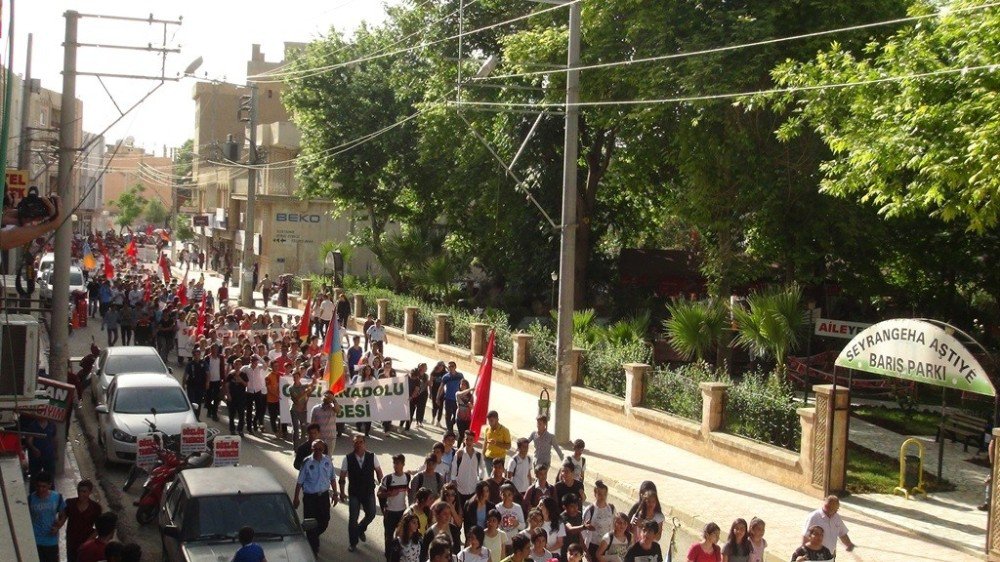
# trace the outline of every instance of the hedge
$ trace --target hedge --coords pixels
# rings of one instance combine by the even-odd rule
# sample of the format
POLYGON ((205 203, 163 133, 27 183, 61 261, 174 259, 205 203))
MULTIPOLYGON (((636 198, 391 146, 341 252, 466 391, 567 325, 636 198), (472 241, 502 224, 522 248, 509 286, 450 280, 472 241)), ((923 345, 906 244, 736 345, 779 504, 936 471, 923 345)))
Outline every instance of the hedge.
POLYGON ((703 382, 728 382, 728 377, 722 372, 713 368, 705 363, 692 363, 675 369, 665 368, 654 368, 647 380, 644 406, 667 412, 700 423, 702 415, 702 396, 699 384, 703 382))
POLYGON ((774 375, 767 375, 759 373, 747 373, 740 382, 729 389, 726 420, 726 431, 735 434, 794 451, 799 451, 801 442, 801 428, 797 409, 799 404, 794 401, 792 387, 774 375))

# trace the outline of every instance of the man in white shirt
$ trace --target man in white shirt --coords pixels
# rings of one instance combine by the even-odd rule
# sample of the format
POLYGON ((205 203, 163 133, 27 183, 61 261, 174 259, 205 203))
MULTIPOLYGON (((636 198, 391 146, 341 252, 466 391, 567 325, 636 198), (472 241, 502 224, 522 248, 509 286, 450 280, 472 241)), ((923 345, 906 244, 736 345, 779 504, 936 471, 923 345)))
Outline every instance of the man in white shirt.
POLYGON ((531 485, 532 481, 533 459, 528 453, 529 441, 526 437, 517 439, 517 453, 510 459, 507 469, 507 478, 512 482, 516 489, 519 496, 523 495, 531 485))
POLYGON ((826 498, 822 508, 814 511, 807 516, 803 533, 803 545, 808 541, 808 532, 810 528, 817 525, 823 528, 824 532, 823 545, 832 553, 836 553, 838 537, 844 543, 846 551, 851 552, 855 546, 848 535, 848 530, 838 512, 840 505, 838 496, 831 495, 826 498))
POLYGON ((335 306, 328 294, 324 294, 322 302, 320 303, 319 312, 320 323, 319 327, 320 333, 320 338, 324 337, 335 312, 335 306))
POLYGON ((248 432, 253 433, 263 426, 264 418, 264 410, 266 406, 266 367, 261 365, 262 361, 258 355, 250 355, 250 364, 245 366, 240 370, 245 371, 248 377, 246 408, 246 414, 248 427, 248 432))
POLYGON ((376 319, 375 324, 368 328, 366 335, 371 343, 371 350, 380 354, 384 354, 384 346, 387 341, 386 331, 382 323, 381 319, 376 319))
POLYGON ((382 507, 384 530, 384 540, 386 559, 390 559, 391 549, 395 531, 408 505, 408 493, 411 476, 404 472, 405 457, 402 453, 392 456, 393 464, 393 473, 386 475, 381 481, 376 494, 382 503, 382 507))
POLYGON ((487 478, 487 471, 483 454, 475 449, 475 434, 468 430, 465 435, 465 447, 456 453, 451 468, 451 480, 455 482, 461 501, 461 506, 475 494, 477 483, 487 478))
POLYGON ((225 366, 224 358, 220 354, 221 350, 218 345, 214 345, 211 350, 208 360, 208 386, 206 398, 206 405, 208 414, 213 420, 218 421, 218 409, 221 392, 222 371, 225 366))

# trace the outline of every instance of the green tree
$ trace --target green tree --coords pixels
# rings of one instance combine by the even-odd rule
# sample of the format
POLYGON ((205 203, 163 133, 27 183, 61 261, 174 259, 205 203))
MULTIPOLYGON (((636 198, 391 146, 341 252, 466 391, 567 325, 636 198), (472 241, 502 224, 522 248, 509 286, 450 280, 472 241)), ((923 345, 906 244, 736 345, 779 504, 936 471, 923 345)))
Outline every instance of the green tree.
POLYGON ((994 9, 969 10, 984 3, 979 0, 958 0, 948 3, 946 11, 938 1, 918 0, 910 9, 911 15, 941 14, 905 28, 886 40, 872 42, 861 54, 838 42, 806 62, 790 61, 776 68, 773 75, 780 86, 804 89, 776 97, 776 108, 794 111, 779 133, 788 140, 810 129, 819 134, 834 154, 823 165, 823 191, 872 205, 887 216, 919 216, 928 214, 945 221, 956 221, 971 230, 981 233, 996 225, 1000 216, 1000 162, 997 158, 997 115, 1000 110, 995 70, 1000 59, 1000 12, 994 9), (849 88, 811 89, 827 84, 870 82, 849 88), (931 76, 907 78, 920 73, 931 76))
POLYGON ((170 216, 170 213, 158 197, 147 200, 143 210, 144 217, 148 223, 158 225, 166 225, 170 216))
POLYGON ((699 301, 677 300, 667 306, 670 317, 663 322, 663 328, 673 349, 684 358, 702 362, 719 343, 726 325, 726 307, 713 300, 707 301, 699 301))
POLYGON ((747 308, 737 306, 731 309, 737 324, 737 332, 736 343, 746 349, 755 357, 773 357, 776 362, 776 373, 783 373, 788 352, 795 349, 808 324, 807 314, 802 305, 802 291, 797 285, 782 288, 774 288, 752 293, 747 299, 747 308))
POLYGON ((187 139, 177 151, 174 159, 173 168, 173 174, 178 178, 176 183, 185 184, 195 183, 192 176, 193 170, 193 163, 195 156, 193 139, 187 139))
POLYGON ((112 205, 118 208, 119 212, 115 220, 115 224, 122 228, 131 227, 135 220, 141 215, 147 204, 147 199, 142 195, 146 189, 141 183, 137 183, 125 191, 117 198, 111 201, 112 205))

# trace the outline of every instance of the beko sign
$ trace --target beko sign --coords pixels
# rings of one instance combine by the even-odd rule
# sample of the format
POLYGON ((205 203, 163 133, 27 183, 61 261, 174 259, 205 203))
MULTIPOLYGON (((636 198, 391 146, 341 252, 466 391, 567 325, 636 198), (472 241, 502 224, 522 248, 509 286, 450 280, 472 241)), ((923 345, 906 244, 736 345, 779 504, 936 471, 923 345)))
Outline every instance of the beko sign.
POLYGON ((310 223, 317 224, 321 222, 322 216, 318 214, 286 213, 276 213, 276 222, 301 223, 310 223))

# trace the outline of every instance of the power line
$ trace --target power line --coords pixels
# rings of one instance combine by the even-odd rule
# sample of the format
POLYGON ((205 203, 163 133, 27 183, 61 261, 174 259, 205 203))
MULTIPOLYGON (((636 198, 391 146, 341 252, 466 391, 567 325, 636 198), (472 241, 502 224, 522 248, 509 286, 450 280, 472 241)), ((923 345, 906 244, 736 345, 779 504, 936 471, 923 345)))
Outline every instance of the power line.
MULTIPOLYGON (((579 66, 572 69, 581 71, 632 65, 732 51, 761 46, 824 36, 847 32, 901 24, 943 16, 942 12, 935 12, 930 14, 926 14, 876 22, 779 38, 762 40, 749 43, 641 58, 623 61, 610 62, 579 66)), ((472 79, 476 81, 538 76, 570 72, 570 68, 562 68, 495 75, 472 79)), ((1000 6, 1000 2, 993 2, 985 4, 955 9, 948 9, 947 15, 967 13, 993 7, 1000 6)))
POLYGON ((779 88, 751 91, 668 98, 641 100, 617 100, 582 102, 573 104, 557 103, 477 102, 465 102, 445 101, 443 105, 459 106, 544 109, 570 107, 630 106, 696 102, 738 98, 754 96, 834 89, 926 78, 940 75, 961 74, 977 71, 987 71, 992 72, 1000 69, 1000 64, 991 64, 947 69, 897 76, 893 76, 850 82, 779 88))
POLYGON ((447 37, 419 45, 387 52, 374 54, 361 57, 345 62, 322 66, 307 70, 308 74, 297 76, 291 76, 288 72, 279 76, 286 76, 286 81, 304 79, 327 71, 391 56, 410 52, 449 41, 472 35, 528 19, 535 16, 565 8, 583 0, 569 0, 564 3, 552 7, 539 10, 520 16, 447 37))
MULTIPOLYGON (((284 63, 273 69, 256 74, 248 77, 248 81, 263 83, 268 83, 283 82, 283 80, 265 80, 265 78, 269 78, 277 76, 301 74, 311 72, 315 69, 309 69, 289 70, 285 72, 278 72, 294 64, 290 61, 284 63)), ((411 33, 391 44, 375 52, 377 54, 393 47, 416 35, 423 33, 429 30, 431 26, 436 24, 458 13, 458 9, 438 19, 431 22, 421 29, 411 33)), ((351 45, 345 45, 340 48, 330 53, 325 54, 324 58, 331 57, 348 49, 351 45)), ((414 10, 419 9, 434 0, 426 0, 415 7, 414 10)), ((472 0, 471 4, 480 0, 472 0)))

